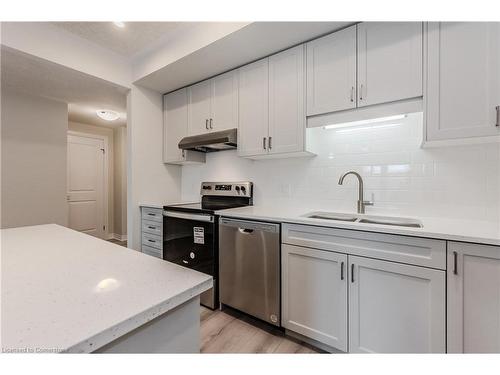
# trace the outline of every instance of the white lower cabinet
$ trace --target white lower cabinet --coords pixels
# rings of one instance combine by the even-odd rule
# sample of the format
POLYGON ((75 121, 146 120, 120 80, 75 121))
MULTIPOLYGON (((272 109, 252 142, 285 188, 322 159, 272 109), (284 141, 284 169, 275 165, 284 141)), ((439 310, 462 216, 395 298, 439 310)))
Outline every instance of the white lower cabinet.
POLYGON ((342 351, 347 351, 347 255, 283 244, 282 249, 282 324, 285 328, 328 345, 342 351))
POLYGON ((354 353, 444 353, 446 349, 445 344, 445 271, 438 270, 355 256, 349 256, 349 352, 354 353))
MULTIPOLYGON (((322 347, 353 353, 446 353, 446 241, 291 224, 282 224, 282 327, 320 343, 322 347), (417 259, 418 248, 422 259, 417 259)), ((496 291, 498 300, 500 296, 498 287, 496 291)), ((496 292, 490 287, 491 295, 496 292)), ((497 302, 496 314, 500 308, 497 302)))
POLYGON ((448 306, 447 312, 448 334, 448 352, 455 353, 500 353, 500 247, 483 245, 448 242, 448 284, 447 288, 448 306))

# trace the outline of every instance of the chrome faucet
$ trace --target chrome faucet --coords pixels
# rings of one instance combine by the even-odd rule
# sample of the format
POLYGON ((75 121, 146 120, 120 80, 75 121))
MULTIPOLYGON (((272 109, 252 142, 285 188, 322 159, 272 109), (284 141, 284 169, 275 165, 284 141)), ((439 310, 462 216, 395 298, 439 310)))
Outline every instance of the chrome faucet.
POLYGON ((351 174, 357 177, 359 185, 358 195, 357 208, 357 213, 362 214, 366 213, 365 212, 365 206, 373 206, 373 201, 365 201, 364 198, 364 193, 363 180, 360 174, 354 171, 350 171, 345 173, 340 177, 339 181, 339 185, 343 185, 344 180, 347 175, 351 174))

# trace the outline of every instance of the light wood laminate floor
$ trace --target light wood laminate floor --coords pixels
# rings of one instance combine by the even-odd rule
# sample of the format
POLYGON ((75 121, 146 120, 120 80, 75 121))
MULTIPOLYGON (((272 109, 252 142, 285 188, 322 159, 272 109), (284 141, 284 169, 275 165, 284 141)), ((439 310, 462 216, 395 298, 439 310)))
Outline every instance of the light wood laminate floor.
POLYGON ((222 311, 218 310, 213 311, 201 306, 201 353, 318 353, 322 351, 300 341, 285 336, 282 331, 264 323, 232 309, 226 308, 222 311))

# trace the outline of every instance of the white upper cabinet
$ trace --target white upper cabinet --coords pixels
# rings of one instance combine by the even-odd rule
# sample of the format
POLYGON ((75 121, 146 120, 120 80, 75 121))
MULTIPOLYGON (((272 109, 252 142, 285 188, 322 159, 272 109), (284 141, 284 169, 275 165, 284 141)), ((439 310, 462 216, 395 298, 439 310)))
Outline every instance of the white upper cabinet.
POLYGON ((242 67, 238 70, 239 78, 239 117, 238 140, 238 154, 241 156, 251 156, 267 154, 267 144, 269 117, 269 97, 268 58, 264 59, 242 67))
POLYGON ((178 148, 178 144, 180 140, 188 135, 188 104, 187 89, 183 88, 168 94, 163 97, 163 156, 163 162, 170 164, 180 164, 205 161, 205 155, 201 153, 193 151, 184 151, 178 148))
POLYGON ((213 131, 219 131, 238 127, 238 76, 236 71, 230 71, 230 72, 217 76, 212 79, 211 110, 211 115, 209 121, 209 128, 213 131))
POLYGON ((500 24, 484 22, 465 22, 453 23, 428 23, 427 44, 426 76, 427 82, 425 108, 425 141, 438 141, 474 137, 482 137, 496 135, 500 135, 499 116, 496 107, 500 105, 500 24))
POLYGON ((189 107, 188 135, 197 135, 212 131, 219 131, 238 127, 238 79, 236 70, 217 76, 213 78, 188 87, 189 107))
POLYGON ((312 41, 306 44, 307 52, 307 116, 348 109, 356 107, 356 25, 312 41))
POLYGON ((188 126, 188 133, 190 136, 204 133, 209 131, 209 120, 211 116, 211 105, 212 81, 208 80, 189 87, 188 88, 189 107, 188 126))
POLYGON ((357 91, 358 107, 390 102, 422 96, 423 88, 422 81, 423 24, 419 22, 365 22, 358 25, 358 41, 357 45, 358 55, 358 87, 357 91))
POLYGON ((306 121, 305 108, 305 63, 304 45, 300 45, 269 57, 269 128, 268 149, 270 154, 291 153, 304 151, 306 121))
POLYGON ((448 352, 455 353, 500 353, 500 247, 481 245, 449 242, 448 249, 448 282, 447 287, 448 305, 447 313, 448 330, 448 352))
POLYGON ((349 353, 444 353, 446 337, 445 320, 445 271, 438 270, 349 255, 349 353))

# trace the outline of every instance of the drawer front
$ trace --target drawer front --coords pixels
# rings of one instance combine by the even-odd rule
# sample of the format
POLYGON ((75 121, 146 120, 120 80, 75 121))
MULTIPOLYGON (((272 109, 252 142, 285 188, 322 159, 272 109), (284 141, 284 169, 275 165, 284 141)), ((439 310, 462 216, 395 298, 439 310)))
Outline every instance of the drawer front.
POLYGON ((156 248, 160 250, 164 249, 163 248, 163 241, 161 236, 154 235, 147 233, 142 233, 142 244, 147 246, 156 248))
POLYGON ((163 259, 162 252, 161 250, 149 246, 143 245, 142 246, 142 252, 145 254, 156 257, 162 259, 163 259))
POLYGON ((376 233, 305 225, 286 224, 282 225, 282 243, 344 253, 416 265, 446 270, 446 241, 423 238, 376 233))
POLYGON ((158 222, 162 222, 163 220, 163 211, 162 209, 158 209, 143 207, 142 210, 142 218, 145 220, 153 221, 158 222))
POLYGON ((142 219, 142 231, 146 233, 154 234, 158 236, 162 236, 163 230, 163 223, 152 221, 142 219))

